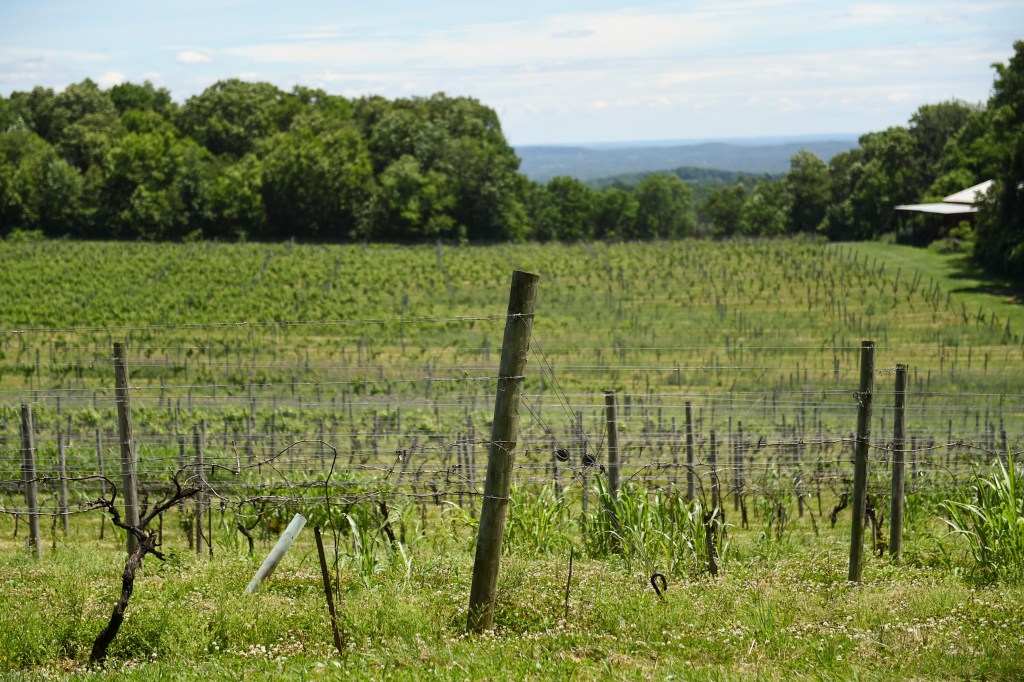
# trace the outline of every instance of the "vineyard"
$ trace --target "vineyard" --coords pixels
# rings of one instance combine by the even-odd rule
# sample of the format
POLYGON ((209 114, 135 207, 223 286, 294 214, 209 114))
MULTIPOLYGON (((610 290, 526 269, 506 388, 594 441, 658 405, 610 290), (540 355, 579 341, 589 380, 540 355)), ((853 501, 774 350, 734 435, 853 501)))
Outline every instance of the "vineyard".
POLYGON ((30 677, 86 672, 89 648, 106 621, 124 560, 125 532, 110 522, 122 505, 124 428, 118 408, 128 408, 141 516, 177 492, 189 494, 153 517, 149 529, 167 560, 147 558, 123 626, 103 664, 138 677, 339 674, 367 677, 792 678, 1019 677, 1024 542, 1011 534, 985 547, 968 511, 1007 478, 1016 504, 1014 457, 1024 450, 1024 309, 993 300, 991 306, 874 251, 802 240, 625 244, 437 246, 82 243, 51 241, 0 244, 0 519, 8 525, 0 541, 0 666, 30 677), (469 580, 489 483, 497 400, 507 388, 500 370, 512 270, 540 274, 521 388, 500 576, 492 633, 465 635, 469 580), (256 595, 242 593, 262 559, 296 513, 325 534, 328 584, 337 592, 343 654, 334 649, 314 545, 308 529, 256 595), (858 447, 866 454, 864 534, 863 579, 847 582, 858 447), (890 507, 893 475, 905 468, 901 512, 890 507), (865 413, 864 340, 875 342, 865 413), (122 350, 125 391, 116 390, 115 344, 122 350), (889 532, 894 513, 903 523, 897 548, 889 532), (26 437, 31 434, 34 472, 25 472, 26 437))

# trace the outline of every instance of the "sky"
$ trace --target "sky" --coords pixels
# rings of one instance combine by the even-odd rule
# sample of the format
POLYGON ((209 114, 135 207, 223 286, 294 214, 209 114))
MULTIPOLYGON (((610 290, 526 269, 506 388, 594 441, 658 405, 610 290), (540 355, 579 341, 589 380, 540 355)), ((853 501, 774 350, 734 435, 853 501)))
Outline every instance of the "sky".
POLYGON ((245 2, 238 0, 91 0, 0 0, 0 96, 39 85, 56 89, 89 77, 105 88, 126 81, 166 87, 180 103, 219 80, 233 78, 270 82, 286 90, 299 84, 350 97, 374 94, 391 98, 445 94, 474 97, 498 112, 506 136, 513 145, 846 134, 856 134, 905 124, 919 105, 957 98, 976 103, 988 99, 994 72, 990 64, 1010 58, 1014 41, 1024 38, 1024 0, 990 1, 908 0, 888 3, 835 0, 701 0, 685 2, 621 2, 613 0, 520 0, 495 4, 482 0, 284 0, 245 2))

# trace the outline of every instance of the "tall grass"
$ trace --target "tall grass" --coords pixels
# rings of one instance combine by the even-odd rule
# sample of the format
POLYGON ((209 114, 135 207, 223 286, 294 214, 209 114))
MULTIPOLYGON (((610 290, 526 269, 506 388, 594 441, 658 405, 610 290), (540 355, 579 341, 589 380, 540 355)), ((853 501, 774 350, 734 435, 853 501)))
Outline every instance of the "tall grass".
MULTIPOLYGON (((660 572, 678 576, 703 574, 708 568, 709 549, 705 529, 705 508, 699 499, 687 503, 674 487, 650 490, 640 485, 624 485, 616 499, 612 497, 603 477, 597 476, 594 488, 598 504, 580 517, 582 535, 586 550, 591 557, 620 556, 628 571, 639 567, 648 574, 660 572)), ((716 554, 719 559, 726 553, 725 527, 716 513, 708 520, 712 525, 716 554)))
POLYGON ((1024 580, 1024 486, 1020 485, 1013 457, 1009 454, 1006 464, 999 462, 999 470, 989 475, 975 475, 971 486, 962 498, 946 501, 942 505, 948 516, 947 523, 953 534, 966 540, 975 577, 983 581, 997 581, 1018 582, 1024 580))

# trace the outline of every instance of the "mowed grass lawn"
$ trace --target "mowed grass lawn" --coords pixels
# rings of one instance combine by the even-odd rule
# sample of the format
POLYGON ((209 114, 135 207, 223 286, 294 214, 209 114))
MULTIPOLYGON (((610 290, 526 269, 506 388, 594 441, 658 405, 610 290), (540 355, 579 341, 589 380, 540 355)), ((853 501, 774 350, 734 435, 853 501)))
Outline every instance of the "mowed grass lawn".
POLYGON ((908 274, 915 270, 938 282, 943 289, 951 292, 955 300, 962 302, 972 314, 980 307, 995 313, 1000 319, 1010 319, 1012 328, 1018 332, 1024 330, 1024 272, 1018 281, 987 275, 971 262, 965 253, 943 253, 936 249, 875 242, 844 243, 838 247, 891 264, 890 269, 899 267, 908 274))

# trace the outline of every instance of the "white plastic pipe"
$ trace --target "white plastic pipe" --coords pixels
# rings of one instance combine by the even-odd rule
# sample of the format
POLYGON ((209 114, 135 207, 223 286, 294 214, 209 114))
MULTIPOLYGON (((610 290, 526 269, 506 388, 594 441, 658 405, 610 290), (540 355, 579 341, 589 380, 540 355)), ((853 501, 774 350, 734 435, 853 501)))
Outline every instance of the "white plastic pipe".
POLYGON ((245 590, 246 593, 253 593, 257 591, 261 583, 272 574, 304 526, 307 521, 302 515, 297 513, 287 527, 245 590))

